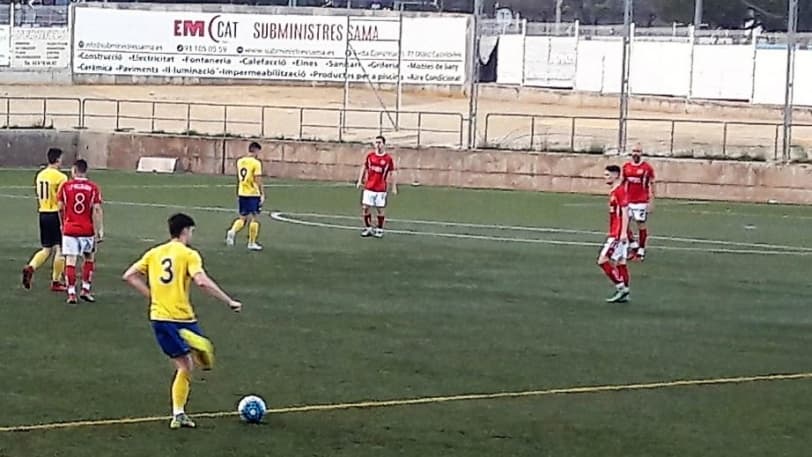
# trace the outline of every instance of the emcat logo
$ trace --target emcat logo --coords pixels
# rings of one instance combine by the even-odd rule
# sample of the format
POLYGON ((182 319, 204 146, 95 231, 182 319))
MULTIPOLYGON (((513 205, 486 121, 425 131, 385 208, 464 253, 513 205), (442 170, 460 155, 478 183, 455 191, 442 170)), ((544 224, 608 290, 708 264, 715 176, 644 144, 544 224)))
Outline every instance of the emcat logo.
POLYGON ((202 37, 207 36, 216 43, 220 43, 226 40, 236 38, 238 21, 225 21, 220 19, 221 15, 213 16, 207 25, 204 20, 174 20, 174 36, 179 37, 183 36, 202 37))

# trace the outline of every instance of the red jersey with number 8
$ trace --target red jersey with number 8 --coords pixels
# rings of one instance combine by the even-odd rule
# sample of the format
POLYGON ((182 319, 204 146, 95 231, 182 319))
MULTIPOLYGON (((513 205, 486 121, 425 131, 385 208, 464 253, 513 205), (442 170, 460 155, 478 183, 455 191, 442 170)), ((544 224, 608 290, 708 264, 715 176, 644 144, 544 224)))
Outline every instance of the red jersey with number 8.
POLYGON ((63 206, 63 232, 64 236, 86 237, 95 236, 95 228, 93 222, 93 206, 102 203, 101 191, 95 183, 85 178, 73 178, 64 183, 59 190, 58 200, 63 206))

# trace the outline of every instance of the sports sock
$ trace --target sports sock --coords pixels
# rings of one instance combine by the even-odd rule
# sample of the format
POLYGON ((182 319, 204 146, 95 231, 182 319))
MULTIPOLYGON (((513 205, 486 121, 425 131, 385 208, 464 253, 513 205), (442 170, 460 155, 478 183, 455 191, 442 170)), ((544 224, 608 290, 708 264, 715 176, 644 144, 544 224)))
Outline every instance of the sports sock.
POLYGON ((65 270, 65 260, 64 256, 60 255, 55 255, 53 260, 52 275, 52 282, 59 282, 65 270))
POLYGON ((629 272, 628 267, 627 265, 618 265, 617 270, 622 281, 625 286, 628 287, 630 286, 630 276, 629 272))
POLYGON ((610 262, 607 262, 599 265, 600 267, 613 284, 619 284, 623 282, 623 280, 618 271, 610 262))
POLYGON ((75 294, 76 292, 75 288, 76 284, 76 267, 73 265, 67 265, 65 270, 68 289, 68 294, 75 294))
POLYGON ((368 214, 364 214, 363 217, 364 223, 367 228, 371 227, 372 223, 372 218, 371 214, 367 213, 368 214))
POLYGON ((189 372, 184 370, 178 370, 175 375, 171 390, 173 416, 183 413, 190 391, 190 381, 191 381, 189 372))
POLYGON ((85 260, 83 264, 82 271, 82 287, 83 291, 89 292, 91 289, 92 280, 95 266, 95 261, 85 260))
POLYGON ((260 226, 259 222, 255 221, 252 221, 249 225, 249 234, 248 239, 249 243, 256 243, 258 237, 260 226))
POLYGON ((242 230, 245 224, 243 219, 239 218, 237 218, 233 223, 232 227, 231 227, 230 231, 236 234, 237 233, 242 230))
POLYGON ((645 248, 648 235, 648 233, 647 229, 640 229, 639 238, 640 236, 639 247, 641 248, 645 248))
POLYGON ((39 269, 47 260, 50 255, 51 250, 48 248, 43 248, 38 251, 33 256, 28 264, 30 266, 35 270, 39 269))
POLYGON ((381 215, 378 215, 377 218, 377 226, 379 229, 383 229, 385 220, 385 216, 381 215))

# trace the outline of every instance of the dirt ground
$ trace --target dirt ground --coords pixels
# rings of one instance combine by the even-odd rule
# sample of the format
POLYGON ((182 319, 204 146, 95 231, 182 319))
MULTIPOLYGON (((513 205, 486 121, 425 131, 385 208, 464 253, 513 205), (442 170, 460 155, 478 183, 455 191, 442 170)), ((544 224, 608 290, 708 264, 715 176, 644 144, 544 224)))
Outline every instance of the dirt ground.
MULTIPOLYGON (((70 86, 14 85, 2 87, 0 102, 0 125, 25 127, 44 124, 58 128, 84 127, 93 130, 115 130, 150 132, 248 135, 272 138, 365 141, 382 130, 395 144, 415 146, 458 146, 467 144, 469 102, 467 98, 405 92, 402 98, 400 115, 396 114, 396 95, 392 92, 375 92, 367 88, 351 88, 349 92, 349 113, 342 120, 343 89, 327 87, 241 86, 76 85, 70 86)), ((487 146, 555 151, 574 150, 596 152, 614 149, 617 142, 618 121, 604 117, 617 117, 617 108, 534 103, 522 100, 500 100, 480 98, 477 126, 478 144, 487 146)), ((637 109, 629 113, 632 117, 652 120, 629 122, 629 142, 640 142, 652 155, 719 156, 773 158, 780 145, 780 121, 774 117, 755 119, 750 115, 675 114, 637 109), (696 122, 713 118, 716 123, 696 122)), ((793 138, 797 153, 805 157, 805 148, 812 145, 812 127, 796 127, 793 138)))

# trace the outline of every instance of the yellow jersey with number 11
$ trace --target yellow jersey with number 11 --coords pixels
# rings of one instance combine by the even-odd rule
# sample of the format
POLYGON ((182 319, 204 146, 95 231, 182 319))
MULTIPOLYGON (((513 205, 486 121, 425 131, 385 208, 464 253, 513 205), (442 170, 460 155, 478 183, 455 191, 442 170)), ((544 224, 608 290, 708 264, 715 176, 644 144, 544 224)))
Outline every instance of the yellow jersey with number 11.
POLYGON ((68 180, 67 176, 58 169, 50 167, 46 167, 36 175, 35 182, 37 196, 40 213, 50 213, 58 211, 58 201, 57 194, 60 186, 68 180))
POLYGON ((150 319, 154 321, 187 322, 196 322, 196 317, 189 296, 191 281, 195 274, 204 272, 202 258, 198 252, 178 241, 173 240, 148 250, 135 265, 139 272, 147 276, 151 295, 150 314, 150 319))
POLYGON ((245 197, 261 196, 261 190, 255 178, 262 176, 262 163, 256 158, 249 156, 240 158, 237 162, 238 184, 238 196, 245 197))

